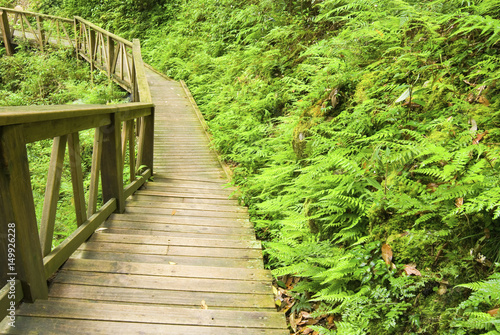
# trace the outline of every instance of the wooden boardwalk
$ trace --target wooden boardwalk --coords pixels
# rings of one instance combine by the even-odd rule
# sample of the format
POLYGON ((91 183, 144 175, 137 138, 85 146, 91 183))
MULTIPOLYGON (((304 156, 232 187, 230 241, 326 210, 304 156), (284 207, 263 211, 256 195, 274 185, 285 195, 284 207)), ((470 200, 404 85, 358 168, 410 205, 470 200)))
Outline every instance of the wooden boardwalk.
POLYGON ((283 314, 275 311, 269 271, 263 269, 261 246, 256 239, 246 209, 231 197, 233 190, 225 187, 226 181, 224 172, 209 144, 194 108, 181 84, 164 78, 148 69, 147 76, 155 106, 155 177, 127 200, 125 213, 112 215, 71 257, 51 281, 48 300, 37 300, 34 304, 23 303, 17 311, 16 328, 9 328, 5 319, 0 325, 0 333, 17 334, 246 334, 289 334, 283 314))

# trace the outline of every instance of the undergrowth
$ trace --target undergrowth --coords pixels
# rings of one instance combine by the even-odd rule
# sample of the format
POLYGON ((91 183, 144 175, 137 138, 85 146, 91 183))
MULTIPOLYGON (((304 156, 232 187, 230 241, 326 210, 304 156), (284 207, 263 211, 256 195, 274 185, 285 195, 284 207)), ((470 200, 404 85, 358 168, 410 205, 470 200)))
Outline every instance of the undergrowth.
POLYGON ((59 6, 59 10, 109 21, 105 25, 143 38, 144 56, 149 63, 174 78, 186 80, 209 124, 216 148, 234 169, 234 182, 241 189, 243 202, 248 205, 259 236, 264 239, 267 264, 277 276, 292 275, 301 279, 293 289, 296 298, 287 315, 310 308, 314 315, 333 315, 332 322, 309 327, 320 334, 499 334, 498 264, 500 260, 500 170, 499 155, 500 4, 494 0, 393 0, 253 1, 199 0, 174 2, 162 12, 156 4, 144 13, 129 4, 134 20, 155 16, 150 27, 143 29, 145 23, 119 19, 120 8, 110 11, 117 0, 91 2, 45 1, 59 6))
MULTIPOLYGON (((77 62, 69 50, 52 50, 42 53, 21 45, 13 57, 0 57, 0 106, 54 105, 59 104, 101 104, 122 102, 125 98, 124 93, 115 85, 109 82, 107 76, 99 73, 91 74, 88 65, 82 62, 77 62)), ((48 169, 50 161, 53 139, 48 139, 27 144, 27 148, 32 187, 38 222, 40 222, 43 208, 48 169)), ((53 246, 57 245, 65 238, 75 230, 76 223, 73 194, 68 156, 64 162, 56 220, 53 246)), ((85 190, 89 190, 94 130, 87 130, 80 133, 82 168, 85 190)))

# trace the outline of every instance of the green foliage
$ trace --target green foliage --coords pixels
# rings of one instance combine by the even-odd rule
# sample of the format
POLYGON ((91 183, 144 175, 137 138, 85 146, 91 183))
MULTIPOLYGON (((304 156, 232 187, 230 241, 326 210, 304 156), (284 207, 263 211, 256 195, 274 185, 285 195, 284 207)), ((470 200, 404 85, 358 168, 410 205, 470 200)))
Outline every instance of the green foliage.
MULTIPOLYGON (((318 308, 317 313, 336 315, 335 325, 331 330, 316 324, 315 329, 322 334, 445 334, 480 333, 479 325, 493 326, 491 320, 464 312, 469 290, 452 286, 483 280, 498 270, 493 264, 500 261, 500 195, 499 64, 500 5, 494 0, 395 0, 253 1, 197 0, 176 3, 175 16, 167 9, 163 19, 156 20, 142 40, 144 58, 172 78, 186 80, 208 122, 217 149, 234 169, 234 183, 240 187, 243 202, 248 205, 259 236, 265 240, 267 264, 276 276, 290 274, 303 279, 295 288, 297 308, 318 308), (392 247, 394 269, 383 262, 379 248, 383 242, 392 247), (423 276, 404 276, 405 265, 414 264, 423 276)), ((94 17, 101 9, 82 4, 86 17, 94 17)), ((106 14, 112 25, 119 10, 106 14)), ((73 2, 66 10, 78 8, 73 2)), ((162 17, 157 10, 150 13, 162 17)))
MULTIPOLYGON (((125 97, 124 93, 116 85, 109 82, 107 76, 99 73, 91 74, 87 64, 76 61, 69 51, 63 50, 51 50, 47 53, 41 53, 36 51, 20 48, 13 57, 0 57, 0 106, 39 105, 75 103, 101 104, 122 102, 125 97)), ((53 140, 42 140, 27 145, 28 158, 30 166, 31 181, 38 222, 40 222, 43 208, 48 169, 50 161, 53 140)), ((76 223, 72 185, 68 157, 66 157, 64 162, 56 220, 54 236, 54 247, 75 230, 76 223)), ((82 170, 84 177, 84 189, 89 190, 91 161, 93 148, 93 130, 80 131, 80 138, 82 165, 82 170)))

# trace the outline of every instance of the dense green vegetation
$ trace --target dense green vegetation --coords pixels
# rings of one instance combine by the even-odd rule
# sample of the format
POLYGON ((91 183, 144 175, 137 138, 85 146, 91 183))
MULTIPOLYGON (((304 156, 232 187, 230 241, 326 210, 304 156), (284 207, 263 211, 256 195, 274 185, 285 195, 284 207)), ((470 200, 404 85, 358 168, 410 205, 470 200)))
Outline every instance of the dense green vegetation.
POLYGON ((379 0, 311 0, 249 1, 209 0, 142 2, 103 0, 45 0, 40 8, 65 15, 78 14, 127 37, 141 37, 147 61, 173 78, 186 80, 208 121, 218 150, 234 169, 234 183, 239 186, 261 238, 265 240, 267 263, 277 277, 277 283, 294 297, 280 302, 297 332, 307 332, 306 327, 294 324, 299 311, 312 311, 317 323, 309 327, 321 334, 499 334, 500 279, 499 274, 500 252, 500 98, 500 4, 494 0, 379 0))
MULTIPOLYGON (((0 57, 0 106, 44 105, 73 103, 84 104, 102 104, 118 102, 124 99, 124 93, 113 84, 109 83, 108 78, 100 73, 91 74, 88 65, 82 62, 76 62, 74 57, 69 50, 52 50, 46 53, 42 53, 20 46, 13 57, 0 57)), ((28 156, 30 164, 31 179, 36 207, 38 222, 40 221, 44 200, 46 182, 52 147, 52 140, 44 140, 28 144, 28 156)), ((63 174, 55 228, 54 245, 56 245, 71 233, 76 227, 73 195, 69 165, 66 157, 63 174)), ((93 147, 93 130, 80 132, 81 152, 83 165, 84 183, 87 189, 90 182, 91 159, 93 147)), ((0 52, 4 52, 3 47, 0 52)))

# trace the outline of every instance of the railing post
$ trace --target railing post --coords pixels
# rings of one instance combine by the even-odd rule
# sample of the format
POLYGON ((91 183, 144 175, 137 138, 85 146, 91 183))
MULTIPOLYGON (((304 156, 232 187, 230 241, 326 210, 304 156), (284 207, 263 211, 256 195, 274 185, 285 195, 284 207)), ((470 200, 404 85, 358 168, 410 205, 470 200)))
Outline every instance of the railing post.
MULTIPOLYGON (((36 219, 26 147, 22 125, 13 125, 0 128, 0 208, 1 212, 0 219, 0 226, 15 226, 15 268, 8 270, 13 272, 12 277, 21 280, 25 297, 29 302, 38 299, 46 299, 48 295, 48 289, 46 284, 43 260, 36 219)), ((2 258, 3 262, 8 258, 2 258)))
POLYGON ((107 59, 107 63, 108 77, 111 78, 114 71, 114 67, 115 49, 115 44, 113 39, 109 36, 107 36, 107 52, 108 56, 107 59))
POLYGON ((93 29, 89 27, 89 58, 91 67, 91 71, 92 73, 95 69, 95 64, 94 66, 95 61, 94 56, 95 58, 96 46, 96 33, 93 29))
POLYGON ((40 45, 40 49, 43 53, 44 52, 45 38, 45 33, 43 27, 43 20, 40 16, 36 16, 37 27, 39 38, 40 45))
POLYGON ((120 120, 119 122, 116 114, 111 114, 111 124, 100 128, 103 135, 102 146, 102 155, 106 158, 101 160, 101 178, 103 197, 103 202, 105 203, 112 198, 116 198, 117 202, 117 212, 123 213, 125 209, 125 202, 123 190, 123 174, 122 161, 120 120))
POLYGON ((7 56, 12 56, 14 52, 13 53, 13 48, 12 44, 11 35, 8 19, 7 14, 8 13, 2 10, 3 11, 0 11, 0 29, 2 32, 4 45, 5 45, 7 56))

